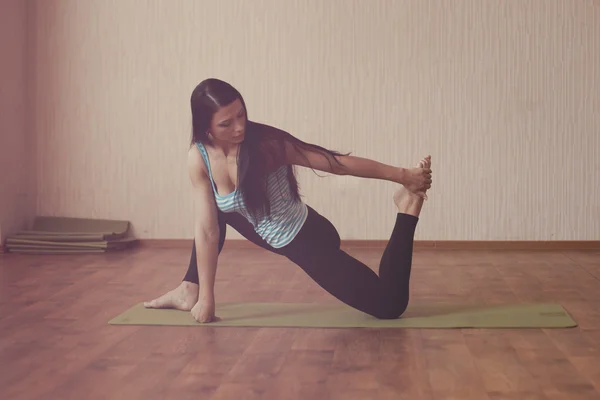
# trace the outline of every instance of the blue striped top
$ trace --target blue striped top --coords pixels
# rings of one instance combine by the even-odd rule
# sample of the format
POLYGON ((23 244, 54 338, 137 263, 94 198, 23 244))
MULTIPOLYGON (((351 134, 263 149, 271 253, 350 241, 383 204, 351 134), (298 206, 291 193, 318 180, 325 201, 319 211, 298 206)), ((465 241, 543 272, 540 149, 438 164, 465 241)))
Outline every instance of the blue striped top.
POLYGON ((291 242, 303 226, 308 214, 308 208, 304 202, 293 199, 286 177, 287 171, 285 164, 267 176, 267 191, 271 204, 270 218, 266 217, 256 220, 247 212, 241 195, 237 196, 238 190, 223 196, 218 194, 213 178, 210 162, 206 149, 202 143, 198 142, 197 146, 207 167, 217 206, 224 213, 237 212, 244 216, 253 226, 256 233, 273 248, 282 248, 291 242))

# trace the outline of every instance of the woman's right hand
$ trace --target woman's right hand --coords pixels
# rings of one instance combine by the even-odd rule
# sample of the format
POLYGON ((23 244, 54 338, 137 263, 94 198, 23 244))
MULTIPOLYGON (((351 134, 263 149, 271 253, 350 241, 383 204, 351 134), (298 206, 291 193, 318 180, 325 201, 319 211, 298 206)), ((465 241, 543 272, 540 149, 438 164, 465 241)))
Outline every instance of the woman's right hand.
POLYGON ((214 299, 199 299, 198 301, 191 310, 191 314, 196 321, 202 323, 206 323, 217 322, 222 319, 215 315, 215 303, 214 299))

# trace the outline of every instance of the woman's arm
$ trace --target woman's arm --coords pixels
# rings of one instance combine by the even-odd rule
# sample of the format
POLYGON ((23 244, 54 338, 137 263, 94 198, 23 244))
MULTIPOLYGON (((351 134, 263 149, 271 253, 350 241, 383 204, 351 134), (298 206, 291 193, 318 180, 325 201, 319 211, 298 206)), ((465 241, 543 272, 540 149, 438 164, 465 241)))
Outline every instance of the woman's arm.
POLYGON ((194 212, 194 232, 199 282, 199 293, 198 304, 192 310, 195 319, 199 322, 211 322, 214 318, 215 304, 214 287, 217 267, 218 255, 219 229, 216 208, 212 187, 205 165, 197 149, 192 147, 188 155, 188 170, 192 185, 194 212))
POLYGON ((335 156, 338 162, 331 157, 309 150, 301 150, 301 155, 297 151, 293 153, 290 161, 294 164, 342 176, 347 175, 370 179, 377 179, 389 181, 401 184, 406 173, 406 168, 392 166, 371 159, 348 155, 335 156))
POLYGON ((385 180, 404 185, 409 190, 425 198, 425 191, 429 188, 431 181, 431 170, 424 168, 410 168, 396 167, 379 162, 371 159, 347 155, 331 155, 312 147, 309 145, 295 145, 290 142, 286 142, 285 149, 285 158, 288 163, 306 167, 338 175, 347 175, 364 178, 385 180))
POLYGON ((301 166, 337 175, 349 175, 364 178, 385 180, 400 184, 421 197, 426 198, 425 192, 430 187, 431 179, 431 170, 417 167, 411 168, 395 167, 371 159, 342 154, 330 151, 320 146, 302 141, 283 130, 264 124, 255 124, 262 133, 265 141, 270 147, 268 152, 274 156, 274 165, 288 164, 301 166))

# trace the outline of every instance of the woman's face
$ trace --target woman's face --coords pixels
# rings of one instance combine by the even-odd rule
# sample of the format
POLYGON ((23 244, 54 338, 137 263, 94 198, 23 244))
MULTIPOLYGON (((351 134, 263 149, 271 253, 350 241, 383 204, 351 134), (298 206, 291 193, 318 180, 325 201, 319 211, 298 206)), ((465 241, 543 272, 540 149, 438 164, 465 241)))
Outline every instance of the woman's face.
POLYGON ((211 122, 210 131, 211 135, 218 141, 232 143, 240 143, 244 140, 246 123, 246 113, 242 103, 238 98, 230 104, 222 107, 214 114, 211 122))

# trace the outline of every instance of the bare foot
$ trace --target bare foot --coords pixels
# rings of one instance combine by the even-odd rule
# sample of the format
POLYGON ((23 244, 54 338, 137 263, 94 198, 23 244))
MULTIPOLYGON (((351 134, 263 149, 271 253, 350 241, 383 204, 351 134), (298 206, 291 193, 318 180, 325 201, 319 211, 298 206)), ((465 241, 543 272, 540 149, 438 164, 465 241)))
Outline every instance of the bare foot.
MULTIPOLYGON (((394 202, 398 208, 398 212, 411 215, 418 217, 421 211, 424 199, 408 190, 403 185, 400 188, 396 190, 393 196, 394 202)), ((429 155, 417 164, 417 168, 431 168, 431 159, 429 155)))
POLYGON ((175 309, 185 311, 190 311, 198 301, 199 285, 189 282, 183 281, 178 287, 155 299, 150 301, 144 302, 144 306, 147 308, 162 308, 175 309))

